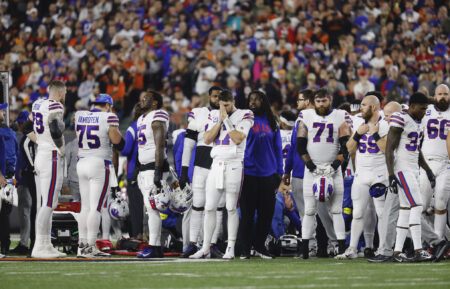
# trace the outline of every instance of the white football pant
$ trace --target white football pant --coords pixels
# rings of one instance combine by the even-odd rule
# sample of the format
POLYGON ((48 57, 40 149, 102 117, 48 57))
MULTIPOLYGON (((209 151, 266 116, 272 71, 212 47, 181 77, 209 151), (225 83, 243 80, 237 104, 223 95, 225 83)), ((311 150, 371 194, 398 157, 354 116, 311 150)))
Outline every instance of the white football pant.
MULTIPOLYGON (((137 179, 139 188, 143 196, 143 201, 147 211, 148 216, 149 238, 149 246, 161 246, 161 232, 162 222, 160 214, 158 210, 153 209, 149 201, 149 197, 154 185, 153 178, 154 180, 154 170, 140 171, 137 179)), ((162 179, 164 180, 168 178, 169 174, 168 172, 164 172, 162 179)))
MULTIPOLYGON (((450 163, 448 160, 426 159, 427 163, 433 172, 436 178, 436 185, 434 189, 435 206, 435 210, 444 211, 447 209, 447 204, 449 200, 450 190, 450 163)), ((427 176, 426 172, 421 168, 420 175, 420 190, 422 195, 423 205, 423 211, 427 210, 430 205, 433 194, 433 190, 427 176)), ((434 230, 439 237, 443 237, 447 220, 446 216, 449 212, 441 214, 435 213, 434 226, 434 230)))
POLYGON ((78 222, 79 228, 79 242, 84 244, 95 245, 96 243, 98 233, 101 219, 101 213, 108 194, 110 193, 110 176, 112 172, 110 168, 111 161, 106 160, 99 158, 80 158, 77 164, 77 172, 79 179, 81 202, 81 209, 78 222))
POLYGON ((234 251, 239 223, 239 218, 237 210, 239 198, 242 186, 243 176, 243 162, 240 160, 235 160, 225 161, 213 160, 212 166, 207 178, 206 187, 205 213, 204 222, 204 235, 202 251, 209 252, 213 235, 216 225, 216 211, 222 199, 223 195, 225 195, 225 205, 228 215, 228 220, 227 224, 228 230, 228 242, 227 253, 234 255, 234 251))
POLYGON ((35 167, 39 182, 37 185, 37 189, 40 193, 40 197, 38 194, 38 205, 41 200, 41 206, 36 218, 36 241, 35 248, 44 244, 50 244, 52 221, 52 213, 58 202, 58 198, 62 187, 63 175, 63 160, 56 150, 50 151, 38 150, 35 160, 35 167))
MULTIPOLYGON (((353 206, 353 218, 351 226, 351 234, 350 247, 356 249, 363 229, 368 229, 364 231, 366 242, 366 247, 373 247, 373 238, 375 230, 376 218, 373 220, 372 210, 368 210, 368 206, 374 206, 380 223, 382 218, 385 200, 385 196, 384 195, 377 198, 371 198, 369 191, 371 186, 378 183, 388 186, 388 180, 387 171, 385 167, 380 170, 376 170, 356 172, 352 186, 351 195, 353 206)), ((379 247, 384 247, 383 243, 385 231, 383 228, 379 228, 380 242, 379 247)))

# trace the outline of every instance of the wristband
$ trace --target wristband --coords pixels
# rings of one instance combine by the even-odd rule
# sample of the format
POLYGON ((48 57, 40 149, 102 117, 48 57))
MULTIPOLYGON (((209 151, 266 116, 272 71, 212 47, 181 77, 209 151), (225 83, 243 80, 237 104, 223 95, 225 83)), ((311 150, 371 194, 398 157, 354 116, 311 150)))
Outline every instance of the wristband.
POLYGON ((341 161, 336 159, 336 161, 335 159, 331 165, 331 167, 335 170, 337 170, 341 164, 341 161))
POLYGON ((361 139, 362 135, 361 135, 357 132, 355 132, 354 136, 353 134, 353 138, 358 144, 360 139, 361 139))
POLYGON ((377 132, 373 134, 373 139, 374 137, 375 142, 378 142, 381 138, 379 134, 377 133, 379 132, 377 132))
POLYGON ((318 167, 312 162, 314 161, 310 160, 305 164, 306 166, 310 171, 311 172, 316 171, 314 170, 318 167))

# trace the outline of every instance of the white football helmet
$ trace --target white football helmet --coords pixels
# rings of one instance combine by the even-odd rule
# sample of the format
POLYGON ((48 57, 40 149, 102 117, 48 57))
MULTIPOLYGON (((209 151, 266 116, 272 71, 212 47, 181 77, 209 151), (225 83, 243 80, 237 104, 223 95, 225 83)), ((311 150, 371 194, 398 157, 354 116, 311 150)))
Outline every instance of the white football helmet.
POLYGON ((129 207, 127 202, 119 198, 118 198, 111 201, 108 207, 108 210, 111 217, 112 218, 119 221, 124 220, 129 214, 129 207))
POLYGON ((170 196, 170 202, 169 209, 174 212, 177 213, 183 213, 191 207, 193 199, 192 200, 193 194, 193 192, 190 186, 187 183, 183 190, 179 187, 178 183, 177 183, 175 188, 170 188, 171 193, 170 196))
POLYGON ((162 211, 166 210, 169 206, 170 198, 170 189, 166 182, 163 179, 161 182, 161 189, 159 189, 155 186, 153 186, 152 190, 150 193, 148 201, 150 202, 150 206, 155 210, 162 211))
POLYGON ((313 184, 313 192, 315 199, 321 202, 325 202, 329 200, 333 193, 334 187, 333 189, 334 184, 332 178, 328 176, 324 176, 316 178, 313 184))
POLYGON ((284 235, 280 237, 281 247, 283 249, 288 251, 292 251, 296 252, 299 247, 300 243, 299 239, 294 235, 284 235))
POLYGON ((0 189, 0 200, 3 200, 8 203, 16 207, 18 206, 18 199, 17 190, 14 184, 14 179, 6 179, 7 183, 6 186, 0 189))

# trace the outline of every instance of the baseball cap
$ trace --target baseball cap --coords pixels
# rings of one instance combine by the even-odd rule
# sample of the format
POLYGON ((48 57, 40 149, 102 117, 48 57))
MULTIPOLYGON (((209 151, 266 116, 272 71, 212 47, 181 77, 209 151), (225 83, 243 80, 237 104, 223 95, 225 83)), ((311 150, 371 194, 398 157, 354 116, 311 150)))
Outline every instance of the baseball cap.
POLYGON ((0 104, 0 110, 4 110, 5 109, 8 107, 8 103, 2 103, 4 104, 0 104))
POLYGON ((94 103, 107 103, 111 105, 113 105, 113 101, 110 95, 106 94, 99 94, 93 102, 94 103))
POLYGON ((21 111, 18 115, 15 121, 19 123, 22 123, 26 121, 29 115, 29 112, 27 111, 21 111))

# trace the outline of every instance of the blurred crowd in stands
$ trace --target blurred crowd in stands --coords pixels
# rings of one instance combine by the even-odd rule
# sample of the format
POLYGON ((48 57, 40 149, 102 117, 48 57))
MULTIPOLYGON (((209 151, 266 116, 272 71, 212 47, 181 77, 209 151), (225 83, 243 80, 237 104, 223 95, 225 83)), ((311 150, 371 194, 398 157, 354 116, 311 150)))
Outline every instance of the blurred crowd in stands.
POLYGON ((261 89, 270 97, 274 111, 295 110, 298 92, 306 88, 327 87, 333 96, 333 107, 360 99, 367 91, 380 90, 386 101, 393 100, 407 102, 412 92, 418 90, 432 96, 437 84, 450 82, 449 16, 450 0, 350 0, 346 1, 330 0, 241 1, 233 0, 110 0, 77 0, 31 1, 0 1, 0 71, 10 71, 9 84, 11 119, 22 110, 29 110, 31 103, 47 94, 47 85, 53 78, 65 81, 68 88, 66 100, 66 124, 70 125, 71 116, 75 110, 88 108, 93 97, 99 93, 109 93, 115 101, 114 109, 122 120, 128 119, 141 93, 149 89, 160 91, 164 96, 164 109, 171 113, 171 120, 175 127, 183 126, 188 111, 205 103, 208 89, 214 84, 232 90, 238 108, 246 108, 248 93, 254 89, 261 89))

